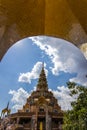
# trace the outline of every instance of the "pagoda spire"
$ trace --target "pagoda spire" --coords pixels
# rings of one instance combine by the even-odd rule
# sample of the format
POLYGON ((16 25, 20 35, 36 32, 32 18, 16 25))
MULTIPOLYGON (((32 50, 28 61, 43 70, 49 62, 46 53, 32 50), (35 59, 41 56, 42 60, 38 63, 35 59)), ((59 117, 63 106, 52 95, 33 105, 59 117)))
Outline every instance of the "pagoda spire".
POLYGON ((45 72, 44 67, 44 61, 42 64, 42 68, 40 73, 37 85, 37 90, 42 91, 47 91, 48 90, 48 86, 45 72))

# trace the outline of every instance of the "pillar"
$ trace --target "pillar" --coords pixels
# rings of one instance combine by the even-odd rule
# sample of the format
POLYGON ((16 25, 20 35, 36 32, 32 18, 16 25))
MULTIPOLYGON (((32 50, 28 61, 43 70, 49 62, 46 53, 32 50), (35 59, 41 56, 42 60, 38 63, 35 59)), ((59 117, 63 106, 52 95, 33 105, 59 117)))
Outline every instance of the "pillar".
POLYGON ((20 119, 21 118, 17 117, 17 124, 19 124, 20 119))
POLYGON ((52 116, 48 115, 48 108, 46 111, 46 130, 51 130, 51 117, 52 116))
POLYGON ((31 130, 37 130, 37 116, 35 115, 33 115, 31 121, 31 130))

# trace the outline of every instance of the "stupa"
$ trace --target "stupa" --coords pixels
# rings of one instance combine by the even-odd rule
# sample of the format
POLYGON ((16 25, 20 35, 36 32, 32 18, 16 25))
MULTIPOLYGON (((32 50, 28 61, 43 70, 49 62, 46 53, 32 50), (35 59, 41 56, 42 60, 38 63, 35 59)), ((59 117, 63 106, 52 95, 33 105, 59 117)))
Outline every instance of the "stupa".
POLYGON ((16 124, 16 128, 20 129, 20 130, 24 129, 22 130, 62 130, 61 126, 63 122, 63 113, 60 106, 58 105, 58 101, 54 96, 52 92, 48 90, 48 85, 46 76, 44 68, 44 65, 43 65, 40 73, 36 89, 36 91, 33 91, 29 97, 28 97, 26 102, 22 109, 20 111, 19 109, 17 113, 14 113, 10 115, 10 120, 16 124))

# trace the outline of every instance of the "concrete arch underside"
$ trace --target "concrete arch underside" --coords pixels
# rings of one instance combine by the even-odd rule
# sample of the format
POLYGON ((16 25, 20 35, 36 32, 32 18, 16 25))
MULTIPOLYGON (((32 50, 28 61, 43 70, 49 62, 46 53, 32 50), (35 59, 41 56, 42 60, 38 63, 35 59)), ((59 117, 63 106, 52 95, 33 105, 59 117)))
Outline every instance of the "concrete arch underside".
MULTIPOLYGON (((0 1, 0 58, 1 60, 3 56, 10 46, 11 46, 17 41, 26 37, 38 35, 43 35, 52 36, 64 39, 69 41, 76 45, 77 47, 81 47, 83 44, 87 42, 87 0, 4 0, 0 1)), ((87 49, 83 49, 84 52, 87 49)))

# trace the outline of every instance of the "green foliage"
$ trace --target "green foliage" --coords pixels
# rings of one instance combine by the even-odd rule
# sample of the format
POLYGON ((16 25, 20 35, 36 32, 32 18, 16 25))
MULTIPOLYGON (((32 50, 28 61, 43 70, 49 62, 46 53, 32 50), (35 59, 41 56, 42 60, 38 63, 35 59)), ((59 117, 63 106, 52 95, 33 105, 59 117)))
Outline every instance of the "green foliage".
POLYGON ((72 82, 68 82, 67 85, 70 90, 70 95, 72 96, 78 94, 77 100, 71 103, 72 107, 72 110, 70 110, 66 112, 65 111, 64 117, 64 121, 63 130, 87 130, 87 88, 83 86, 77 85, 76 83, 72 82))

